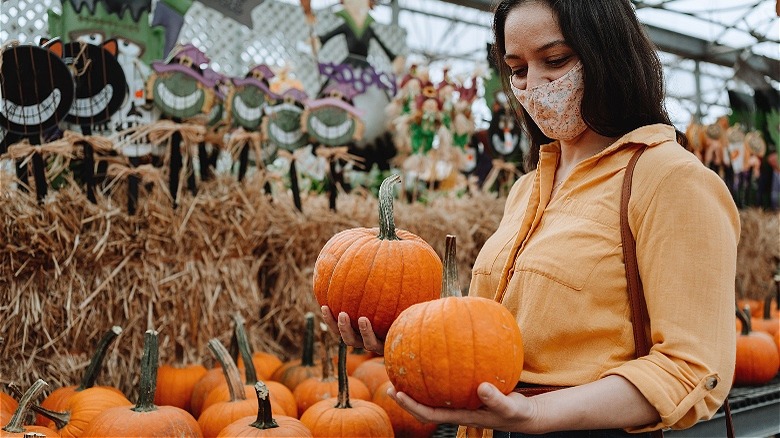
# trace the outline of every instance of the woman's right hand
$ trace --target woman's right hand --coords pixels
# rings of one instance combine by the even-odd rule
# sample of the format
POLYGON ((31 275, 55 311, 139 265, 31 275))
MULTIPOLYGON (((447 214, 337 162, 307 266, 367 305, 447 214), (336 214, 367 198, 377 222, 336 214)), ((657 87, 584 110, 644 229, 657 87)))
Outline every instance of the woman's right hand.
POLYGON ((359 334, 352 328, 350 319, 346 312, 340 312, 336 319, 328 306, 322 306, 321 311, 323 320, 328 326, 331 331, 340 333, 341 337, 346 344, 355 348, 362 348, 366 350, 380 355, 384 355, 384 342, 377 338, 372 328, 370 321, 365 317, 358 317, 359 334))

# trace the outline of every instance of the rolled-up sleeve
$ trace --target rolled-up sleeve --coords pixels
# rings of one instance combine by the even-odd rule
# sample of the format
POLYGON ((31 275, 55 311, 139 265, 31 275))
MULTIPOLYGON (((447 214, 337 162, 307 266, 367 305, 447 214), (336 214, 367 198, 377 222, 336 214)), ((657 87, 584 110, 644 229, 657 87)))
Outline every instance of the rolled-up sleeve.
POLYGON ((689 161, 672 167, 655 187, 637 187, 636 177, 631 202, 630 224, 637 241, 637 257, 649 315, 652 344, 650 354, 605 372, 601 376, 620 375, 635 385, 660 414, 661 422, 627 430, 631 432, 640 432, 663 428, 684 429, 712 416, 728 396, 734 371, 736 334, 734 323, 734 312, 736 257, 740 230, 739 213, 726 187, 717 175, 697 162, 689 161))

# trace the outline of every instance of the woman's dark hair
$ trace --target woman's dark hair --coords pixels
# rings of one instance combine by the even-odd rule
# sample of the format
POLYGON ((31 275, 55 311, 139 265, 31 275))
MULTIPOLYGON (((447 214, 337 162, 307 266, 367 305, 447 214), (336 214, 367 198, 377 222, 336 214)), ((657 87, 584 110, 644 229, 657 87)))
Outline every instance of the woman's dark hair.
MULTIPOLYGON (((493 55, 498 65, 504 90, 511 96, 509 80, 511 73, 503 60, 506 53, 506 42, 504 31, 507 16, 517 6, 533 2, 545 3, 553 11, 567 44, 579 55, 585 71, 585 91, 581 106, 581 113, 586 124, 598 134, 609 137, 618 137, 642 126, 659 123, 672 125, 664 104, 663 69, 654 45, 644 31, 629 0, 602 0, 594 1, 572 0, 501 0, 494 10, 493 29, 495 40, 493 55)), ((551 141, 542 132, 526 111, 518 105, 513 105, 521 117, 527 133, 531 139, 531 150, 526 163, 526 168, 534 168, 538 160, 540 146, 551 141)), ((678 131, 678 142, 685 144, 685 137, 678 131)))

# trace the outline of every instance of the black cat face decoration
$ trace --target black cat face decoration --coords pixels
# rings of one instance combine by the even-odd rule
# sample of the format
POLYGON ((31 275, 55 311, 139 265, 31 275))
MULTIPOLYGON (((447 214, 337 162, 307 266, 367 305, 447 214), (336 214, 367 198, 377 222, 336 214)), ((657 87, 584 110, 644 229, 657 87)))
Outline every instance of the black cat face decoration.
POLYGON ((83 42, 72 42, 65 45, 63 51, 63 59, 74 73, 75 85, 75 98, 69 112, 65 118, 67 122, 79 125, 96 125, 108 122, 112 115, 123 105, 128 93, 128 88, 123 70, 116 58, 117 48, 117 41, 112 39, 100 45, 96 45, 83 42))
POLYGON ((59 40, 44 47, 29 45, 6 46, 2 49, 0 69, 0 126, 5 130, 25 136, 39 135, 53 128, 67 116, 74 98, 75 88, 71 72, 61 58, 63 46, 59 40))

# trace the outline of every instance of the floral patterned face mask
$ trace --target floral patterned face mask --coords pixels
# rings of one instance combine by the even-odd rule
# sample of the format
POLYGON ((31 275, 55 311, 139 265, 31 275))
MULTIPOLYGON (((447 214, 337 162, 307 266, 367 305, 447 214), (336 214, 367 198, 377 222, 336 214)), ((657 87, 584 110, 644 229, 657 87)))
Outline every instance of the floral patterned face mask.
POLYGON ((546 136, 552 139, 568 141, 580 135, 587 127, 581 115, 580 108, 584 92, 583 63, 579 62, 561 77, 551 82, 534 87, 528 90, 521 90, 510 84, 514 95, 546 136))

